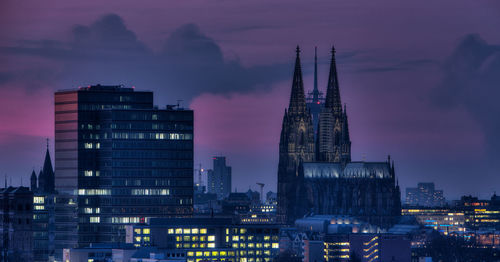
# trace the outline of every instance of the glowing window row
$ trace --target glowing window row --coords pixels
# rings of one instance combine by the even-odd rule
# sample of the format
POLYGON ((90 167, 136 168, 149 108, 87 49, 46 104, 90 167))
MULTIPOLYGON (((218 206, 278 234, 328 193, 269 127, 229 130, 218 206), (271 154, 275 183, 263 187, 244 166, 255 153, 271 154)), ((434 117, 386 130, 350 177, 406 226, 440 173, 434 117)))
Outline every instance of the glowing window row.
POLYGON ((203 234, 207 234, 207 229, 205 228, 174 228, 169 228, 168 230, 168 234, 203 234))

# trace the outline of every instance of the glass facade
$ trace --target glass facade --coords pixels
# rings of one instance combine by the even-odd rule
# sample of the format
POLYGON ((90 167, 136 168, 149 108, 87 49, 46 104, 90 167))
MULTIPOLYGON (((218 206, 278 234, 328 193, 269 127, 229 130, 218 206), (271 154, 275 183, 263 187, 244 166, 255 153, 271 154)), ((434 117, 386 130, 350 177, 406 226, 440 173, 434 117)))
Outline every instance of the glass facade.
POLYGON ((193 110, 156 109, 153 105, 153 92, 137 92, 133 89, 116 86, 93 86, 70 91, 62 91, 55 94, 55 128, 56 190, 74 195, 78 205, 78 246, 87 246, 91 243, 125 242, 124 225, 143 221, 149 217, 187 216, 192 214, 193 176, 193 110))

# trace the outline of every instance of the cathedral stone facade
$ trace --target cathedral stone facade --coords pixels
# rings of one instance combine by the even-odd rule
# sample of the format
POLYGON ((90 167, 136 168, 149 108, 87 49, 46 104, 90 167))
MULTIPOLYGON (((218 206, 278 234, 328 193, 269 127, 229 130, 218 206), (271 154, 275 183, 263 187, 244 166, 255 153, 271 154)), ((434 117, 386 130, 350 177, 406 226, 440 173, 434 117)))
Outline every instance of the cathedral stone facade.
POLYGON ((300 51, 298 46, 289 106, 284 115, 279 147, 278 186, 278 212, 279 218, 283 223, 291 224, 297 219, 309 214, 347 215, 357 217, 367 222, 384 227, 388 227, 396 221, 400 213, 401 204, 399 187, 395 179, 394 165, 390 160, 378 162, 351 161, 351 143, 349 133, 346 106, 342 106, 335 57, 335 51, 333 47, 325 102, 321 109, 315 135, 310 108, 307 108, 300 62, 300 51))

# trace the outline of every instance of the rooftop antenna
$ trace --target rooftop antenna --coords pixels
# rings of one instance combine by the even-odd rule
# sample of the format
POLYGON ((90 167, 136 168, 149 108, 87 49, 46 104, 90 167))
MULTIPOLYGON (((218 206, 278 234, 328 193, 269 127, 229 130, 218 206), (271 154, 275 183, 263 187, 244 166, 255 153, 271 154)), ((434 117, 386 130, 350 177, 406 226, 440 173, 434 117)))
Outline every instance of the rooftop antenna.
POLYGON ((362 156, 362 162, 365 162, 366 160, 366 153, 363 153, 362 156))
POLYGON ((177 100, 177 109, 180 109, 180 102, 184 101, 182 100, 177 100))

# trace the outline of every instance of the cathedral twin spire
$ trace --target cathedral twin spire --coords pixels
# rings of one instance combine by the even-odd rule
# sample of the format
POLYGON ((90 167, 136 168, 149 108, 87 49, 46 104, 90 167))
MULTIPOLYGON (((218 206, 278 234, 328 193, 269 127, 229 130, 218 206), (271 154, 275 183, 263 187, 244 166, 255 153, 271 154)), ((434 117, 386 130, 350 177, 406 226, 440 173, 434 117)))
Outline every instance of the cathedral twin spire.
MULTIPOLYGON (((315 161, 339 162, 346 163, 350 161, 350 148, 351 144, 349 134, 347 116, 345 106, 342 108, 335 54, 335 48, 332 46, 332 54, 325 102, 319 118, 315 154, 315 161)), ((296 57, 289 108, 286 117, 301 115, 311 115, 307 106, 306 101, 300 61, 300 50, 297 45, 296 53, 296 57)), ((314 95, 319 93, 317 86, 317 51, 315 47, 315 61, 313 99, 315 102, 314 95)))

